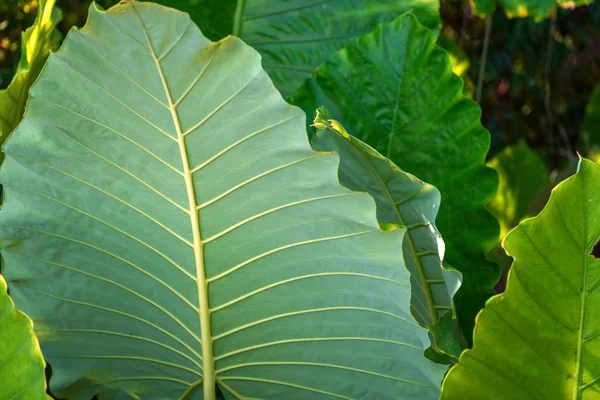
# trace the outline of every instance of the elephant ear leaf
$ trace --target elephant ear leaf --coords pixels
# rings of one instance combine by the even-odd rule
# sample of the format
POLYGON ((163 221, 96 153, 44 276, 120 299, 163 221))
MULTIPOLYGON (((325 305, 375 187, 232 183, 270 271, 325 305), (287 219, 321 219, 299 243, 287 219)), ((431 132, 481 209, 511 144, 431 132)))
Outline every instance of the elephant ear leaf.
POLYGON ((60 41, 60 35, 56 29, 56 25, 61 21, 62 15, 59 9, 54 6, 56 0, 41 0, 38 9, 38 13, 33 26, 27 29, 22 35, 21 56, 14 78, 6 89, 0 91, 0 143, 4 141, 10 132, 12 132, 20 121, 24 113, 29 89, 37 78, 51 50, 56 50, 60 41))
POLYGON ((600 351, 600 310, 597 306, 600 302, 600 260, 590 255, 600 239, 600 166, 583 158, 576 174, 560 184, 554 189, 547 205, 537 217, 526 220, 508 234, 503 244, 506 251, 515 258, 508 277, 506 292, 490 299, 478 316, 473 349, 463 353, 458 364, 451 369, 444 383, 442 399, 478 400, 483 398, 492 400, 569 399, 576 400, 597 398, 600 381, 600 366, 597 355, 600 351))
POLYGON ((0 394, 3 399, 24 399, 39 400, 50 399, 46 394, 46 385, 44 369, 45 363, 40 350, 38 342, 34 334, 31 320, 24 314, 14 309, 14 305, 7 292, 7 287, 5 279, 0 274, 0 394))
POLYGON ((378 26, 372 33, 354 39, 345 47, 333 55, 291 96, 290 101, 304 109, 309 116, 320 106, 325 106, 336 120, 355 136, 382 154, 403 170, 412 174, 435 186, 441 193, 441 209, 435 222, 446 242, 445 261, 463 274, 463 283, 456 296, 457 319, 470 340, 476 314, 483 306, 499 276, 498 267, 486 260, 486 256, 498 239, 498 226, 494 217, 486 210, 485 205, 495 194, 498 184, 497 172, 485 166, 485 158, 489 148, 490 136, 480 123, 480 110, 476 103, 462 95, 463 83, 453 72, 447 52, 436 45, 430 32, 411 13, 401 16, 392 22, 378 26))
POLYGON ((441 261, 444 253, 444 243, 435 226, 435 219, 440 203, 440 193, 436 188, 399 169, 396 165, 369 146, 347 133, 340 123, 332 119, 325 107, 317 108, 314 125, 318 129, 312 140, 313 149, 320 151, 334 151, 340 155, 339 177, 341 184, 352 190, 368 192, 374 198, 377 208, 377 219, 380 224, 392 224, 406 226, 407 232, 402 243, 404 261, 411 275, 411 311, 419 324, 432 330, 444 315, 449 314, 450 322, 444 321, 435 330, 436 334, 449 339, 440 341, 439 345, 434 344, 438 350, 456 357, 460 355, 461 347, 458 343, 450 344, 453 340, 454 328, 452 323, 453 307, 452 299, 460 285, 461 275, 458 271, 444 268, 441 261), (441 326, 445 330, 450 330, 450 334, 445 334, 440 331, 441 326))
POLYGON ((313 152, 308 142, 302 110, 285 103, 260 64, 260 54, 234 36, 215 43, 205 38, 186 14, 151 3, 125 2, 105 12, 92 4, 88 24, 81 30, 71 30, 60 51, 51 55, 37 83, 33 86, 26 116, 4 147, 8 157, 0 173, 5 190, 5 205, 0 216, 0 238, 12 241, 3 249, 6 277, 16 303, 33 316, 44 354, 54 369, 50 387, 60 398, 87 399, 92 397, 150 399, 199 398, 215 400, 217 386, 227 399, 359 398, 366 392, 378 399, 414 398, 438 399, 445 367, 430 362, 423 354, 428 345, 427 331, 416 324, 410 313, 410 277, 402 261, 403 227, 384 232, 377 223, 375 204, 370 196, 343 188, 337 180, 338 155, 313 152))

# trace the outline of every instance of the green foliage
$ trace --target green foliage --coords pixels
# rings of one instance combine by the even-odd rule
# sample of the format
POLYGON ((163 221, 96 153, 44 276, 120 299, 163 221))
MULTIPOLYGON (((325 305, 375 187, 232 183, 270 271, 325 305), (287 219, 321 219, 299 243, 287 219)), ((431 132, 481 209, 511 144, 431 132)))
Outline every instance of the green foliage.
POLYGON ((492 298, 478 316, 473 349, 462 354, 459 364, 452 368, 444 383, 442 399, 478 400, 483 398, 493 400, 518 399, 591 399, 597 397, 600 366, 598 360, 600 329, 598 324, 600 297, 600 261, 589 254, 600 238, 600 167, 584 158, 576 175, 561 183, 554 189, 548 204, 539 216, 524 221, 508 235, 504 242, 505 251, 515 258, 509 277, 505 293, 492 298))
POLYGON ((15 310, 12 302, 7 293, 7 287, 4 278, 0 274, 0 338, 2 338, 0 342, 0 399, 15 399, 42 400, 47 398, 45 391, 45 378, 44 371, 45 363, 39 348, 39 345, 33 333, 33 327, 31 321, 22 313, 15 310))
POLYGON ((62 398, 88 399, 100 391, 107 398, 172 399, 190 397, 215 399, 215 382, 227 398, 303 399, 321 397, 358 398, 367 393, 378 399, 415 398, 436 400, 445 367, 427 360, 422 353, 429 345, 428 333, 411 319, 409 274, 403 265, 401 243, 405 229, 400 227, 384 233, 377 224, 373 198, 341 187, 337 179, 338 156, 313 152, 304 132, 304 113, 284 102, 261 67, 258 53, 233 36, 214 44, 205 38, 185 14, 150 3, 123 3, 104 13, 92 5, 88 26, 71 32, 59 52, 51 56, 38 82, 33 86, 26 116, 4 148, 7 157, 0 174, 5 190, 5 205, 0 216, 0 235, 12 244, 2 249, 6 277, 17 305, 32 315, 45 355, 53 367, 52 391, 62 398), (120 32, 117 43, 105 32, 120 32))
POLYGON ((600 148, 600 84, 595 87, 593 94, 591 96, 586 108, 585 118, 582 127, 581 146, 587 154, 591 150, 600 148))
MULTIPOLYGON (((403 171, 368 145, 349 135, 337 121, 333 120, 326 109, 319 108, 315 118, 315 125, 317 132, 312 141, 313 149, 320 151, 334 151, 340 155, 339 178, 341 183, 351 190, 368 192, 374 198, 377 208, 377 219, 380 224, 402 225, 408 228, 402 245, 405 264, 411 274, 412 295, 411 300, 411 312, 422 326, 432 329, 445 314, 449 314, 452 322, 453 307, 452 298, 460 286, 461 274, 454 270, 447 270, 442 267, 442 260, 445 249, 444 243, 435 226, 435 219, 440 205, 440 193, 436 188, 403 171)), ((443 342, 434 346, 442 352, 457 358, 461 350, 460 344, 455 343, 452 323, 445 322, 443 327, 437 330, 443 342), (449 330, 451 334, 446 334, 443 330, 449 330)))
MULTIPOLYGON (((38 76, 51 50, 57 49, 60 42, 60 35, 55 28, 62 18, 60 10, 54 7, 55 0, 41 0, 37 16, 33 26, 29 28, 22 34, 21 49, 21 54, 18 66, 12 81, 5 90, 0 90, 0 143, 4 142, 9 133, 13 131, 22 118, 25 108, 29 89, 38 76)), ((0 152, 0 161, 3 156, 0 152)))
POLYGON ((191 13, 192 18, 207 36, 210 40, 218 40, 229 34, 237 35, 259 52, 263 58, 263 66, 284 96, 291 93, 331 54, 340 49, 353 38, 371 32, 378 24, 391 21, 404 12, 413 11, 425 25, 433 29, 439 29, 439 0, 404 0, 400 1, 362 0, 341 0, 333 1, 311 0, 296 2, 284 0, 161 0, 159 2, 191 13))
POLYGON ((485 256, 498 240, 498 229, 494 218, 485 208, 485 204, 495 195, 498 183, 496 173, 485 165, 485 158, 489 145, 489 133, 479 124, 480 111, 476 104, 462 95, 462 81, 452 73, 447 53, 435 45, 429 31, 408 13, 391 23, 381 25, 373 33, 354 40, 315 71, 313 75, 291 98, 292 103, 300 105, 307 114, 321 105, 326 106, 332 116, 351 132, 404 170, 434 185, 440 190, 442 198, 437 225, 446 243, 446 261, 463 274, 463 285, 456 297, 458 319, 466 335, 472 331, 475 316, 492 292, 492 288, 498 277, 498 267, 486 260, 485 256))
POLYGON ((468 0, 471 6, 474 14, 481 18, 485 18, 490 14, 496 9, 496 0, 468 0))
MULTIPOLYGON (((556 6, 572 9, 578 6, 591 4, 595 0, 497 0, 500 4, 509 18, 518 18, 533 17, 538 22, 547 18, 556 12, 556 6)), ((475 14, 481 17, 485 17, 495 10, 495 0, 470 0, 474 10, 475 14)))
POLYGON ((529 147, 525 141, 521 140, 516 145, 507 147, 500 153, 488 162, 488 166, 495 168, 499 172, 500 182, 499 189, 495 198, 488 203, 488 207, 500 222, 501 230, 500 238, 504 238, 509 231, 531 212, 530 207, 542 189, 550 185, 550 172, 541 157, 529 147))

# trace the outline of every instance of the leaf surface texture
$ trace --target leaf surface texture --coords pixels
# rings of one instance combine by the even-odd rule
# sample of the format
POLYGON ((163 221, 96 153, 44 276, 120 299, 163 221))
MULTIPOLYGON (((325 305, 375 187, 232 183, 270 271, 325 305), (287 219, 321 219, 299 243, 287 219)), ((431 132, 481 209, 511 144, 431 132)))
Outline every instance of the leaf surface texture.
POLYGON ((292 103, 300 105, 308 114, 323 104, 347 130, 382 154, 403 170, 412 174, 438 188, 442 197, 437 225, 446 243, 445 261, 463 274, 463 284, 456 297, 458 317, 465 334, 470 335, 476 313, 492 293, 492 287, 498 277, 498 268, 484 257, 498 239, 497 221, 484 207, 497 191, 498 180, 495 171, 485 166, 485 158, 489 147, 490 135, 480 124, 480 109, 475 103, 462 95, 462 81, 452 73, 447 53, 435 45, 429 30, 420 24, 414 16, 407 14, 379 27, 373 33, 354 40, 320 67, 291 98, 292 103))
POLYGON ((405 229, 383 232, 378 226, 372 197, 344 189, 337 180, 338 156, 328 153, 315 153, 307 142, 302 111, 285 103, 260 65, 260 55, 235 36, 211 43, 185 14, 150 3, 124 3, 104 12, 91 5, 89 22, 84 29, 71 31, 60 51, 52 56, 32 92, 27 114, 17 132, 5 146, 7 161, 0 174, 7 200, 0 219, 0 235, 13 243, 2 250, 15 302, 33 317, 44 353, 55 371, 50 385, 59 398, 88 399, 98 392, 105 398, 215 398, 215 382, 228 399, 364 398, 395 399, 400 394, 417 399, 437 399, 444 368, 422 357, 429 338, 410 316, 410 285, 399 245, 405 229))

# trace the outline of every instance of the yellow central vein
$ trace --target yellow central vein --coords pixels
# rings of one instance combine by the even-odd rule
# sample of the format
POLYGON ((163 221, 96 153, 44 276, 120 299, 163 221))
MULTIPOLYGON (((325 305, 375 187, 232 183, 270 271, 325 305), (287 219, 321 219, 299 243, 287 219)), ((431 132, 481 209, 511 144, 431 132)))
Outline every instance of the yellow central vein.
POLYGON ((203 370, 203 392, 205 400, 214 400, 216 396, 215 385, 216 381, 215 366, 211 330, 209 305, 208 300, 208 284, 204 268, 203 244, 200 232, 199 214, 196 201, 194 188, 185 141, 176 109, 159 60, 154 50, 144 22, 132 1, 131 5, 139 19, 157 69, 164 88, 171 114, 177 134, 177 138, 183 166, 183 172, 189 204, 189 213, 193 235, 193 248, 195 260, 199 306, 199 315, 201 334, 201 343, 203 370))

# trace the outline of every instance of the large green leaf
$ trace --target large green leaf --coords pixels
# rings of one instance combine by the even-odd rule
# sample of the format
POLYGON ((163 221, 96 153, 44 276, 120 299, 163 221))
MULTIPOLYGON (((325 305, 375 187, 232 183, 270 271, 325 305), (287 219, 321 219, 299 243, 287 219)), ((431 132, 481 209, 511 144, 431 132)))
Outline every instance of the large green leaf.
POLYGON ((447 53, 435 45, 429 30, 421 25, 414 16, 407 14, 391 23, 380 26, 372 33, 353 41, 316 70, 315 74, 291 97, 292 103, 300 105, 308 114, 323 104, 345 128, 374 148, 404 170, 436 186, 441 191, 442 199, 437 225, 446 243, 446 261, 463 274, 463 284, 456 297, 458 318, 466 334, 470 335, 476 314, 490 295, 498 274, 498 268, 486 260, 485 256, 498 239, 497 223, 484 206, 495 194, 498 183, 496 172, 484 165, 490 140, 489 133, 479 124, 480 110, 476 104, 462 95, 462 81, 452 73, 447 53))
MULTIPOLYGON (((557 4, 559 7, 572 9, 578 6, 591 4, 595 0, 497 0, 500 4, 509 18, 516 18, 532 17, 538 22, 547 18, 555 11, 557 4)), ((476 15, 484 17, 493 12, 495 8, 495 0, 470 0, 476 15)))
POLYGON ((391 21, 404 12, 412 10, 425 25, 433 29, 439 29, 440 24, 439 11, 439 0, 335 0, 331 1, 315 0, 162 0, 158 2, 189 12, 194 20, 210 40, 218 40, 229 34, 237 35, 257 50, 263 56, 263 66, 273 80, 276 86, 285 96, 300 86, 306 77, 329 56, 339 50, 353 38, 371 32, 378 24, 391 21))
MULTIPOLYGON (((59 9, 54 7, 55 0, 41 0, 39 4, 38 13, 33 26, 29 28, 22 34, 21 56, 14 78, 6 89, 0 91, 0 144, 4 141, 10 132, 12 132, 20 121, 24 113, 29 89, 38 76, 50 52, 58 47, 60 36, 55 28, 62 17, 59 9)), ((0 160, 4 157, 0 153, 0 160)))
POLYGON ((13 303, 7 293, 7 287, 4 278, 0 274, 0 398, 15 400, 21 399, 34 400, 47 398, 45 393, 46 389, 44 369, 45 365, 37 340, 33 332, 33 326, 28 317, 14 309, 13 303))
POLYGON ((99 391, 106 398, 174 399, 179 397, 215 399, 215 381, 228 398, 296 399, 317 398, 438 398, 444 368, 427 360, 422 353, 429 343, 426 331, 411 318, 409 273, 403 266, 400 242, 405 228, 385 233, 377 225, 374 201, 368 194, 351 192, 337 182, 338 157, 330 153, 315 153, 308 144, 302 111, 285 103, 260 65, 260 55, 234 36, 214 44, 206 39, 185 14, 150 3, 124 3, 104 13, 93 6, 85 29, 71 31, 61 51, 51 56, 38 82, 33 86, 25 119, 5 146, 7 156, 0 177, 6 189, 5 204, 0 217, 0 236, 13 242, 2 250, 13 297, 17 305, 33 316, 45 356, 54 369, 51 387, 59 397, 86 400, 99 391))
MULTIPOLYGON (((460 285, 461 275, 455 270, 447 270, 442 267, 442 260, 444 253, 444 243, 435 225, 435 220, 440 204, 440 193, 436 188, 401 170, 394 164, 369 146, 348 134, 337 121, 331 120, 327 109, 319 108, 315 118, 317 132, 312 141, 313 149, 320 151, 334 151, 340 155, 339 178, 341 183, 351 190, 368 192, 375 200, 377 207, 377 218, 380 224, 391 224, 407 226, 408 230, 402 243, 404 259, 406 265, 411 274, 411 312, 422 326, 432 329, 446 313, 453 314, 453 297, 460 285)), ((452 340, 436 348, 457 357, 461 351, 460 345, 452 340)), ((451 339, 453 330, 450 323, 449 329, 451 339)))
POLYGON ((473 349, 463 353, 459 363, 449 372, 443 387, 443 399, 467 400, 472 399, 524 400, 569 399, 576 400, 597 399, 600 388, 600 314, 600 261, 589 255, 600 237, 600 166, 584 159, 577 174, 557 186, 544 210, 536 217, 524 221, 505 238, 504 247, 515 260, 509 274, 506 292, 491 298, 478 316, 473 349))
POLYGON ((488 162, 488 166, 495 168, 499 172, 500 181, 498 193, 488 205, 488 207, 500 222, 502 238, 525 217, 530 213, 530 207, 532 202, 540 193, 542 189, 550 185, 550 172, 540 155, 531 149, 524 140, 520 140, 517 144, 507 147, 488 162))

